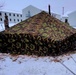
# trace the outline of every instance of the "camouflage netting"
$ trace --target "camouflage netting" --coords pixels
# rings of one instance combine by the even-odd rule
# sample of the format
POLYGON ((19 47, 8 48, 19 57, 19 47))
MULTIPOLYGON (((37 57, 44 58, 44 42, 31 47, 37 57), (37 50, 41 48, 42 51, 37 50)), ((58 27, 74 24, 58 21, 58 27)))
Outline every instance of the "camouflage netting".
POLYGON ((59 55, 65 53, 69 51, 73 51, 76 50, 76 30, 67 24, 62 22, 59 20, 55 18, 47 13, 43 11, 43 12, 40 13, 26 20, 21 22, 5 31, 1 32, 0 35, 0 52, 7 53, 16 54, 20 54, 35 55, 42 56, 55 55, 59 55))

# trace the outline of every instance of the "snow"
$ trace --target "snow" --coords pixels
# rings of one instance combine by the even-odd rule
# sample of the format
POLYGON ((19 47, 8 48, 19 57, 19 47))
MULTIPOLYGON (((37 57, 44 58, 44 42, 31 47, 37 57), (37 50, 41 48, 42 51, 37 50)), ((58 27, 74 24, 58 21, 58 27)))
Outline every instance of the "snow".
POLYGON ((22 14, 22 11, 19 11, 7 9, 1 9, 0 12, 3 12, 14 13, 22 14))
POLYGON ((66 55, 55 57, 48 56, 46 57, 40 57, 34 56, 20 55, 15 56, 8 54, 4 54, 0 53, 0 75, 76 75, 76 54, 66 55))
MULTIPOLYGON (((4 30, 5 30, 4 24, 2 24, 4 23, 0 24, 0 32, 4 30)), ((11 27, 17 24, 18 23, 11 23, 10 22, 9 27, 11 27)))

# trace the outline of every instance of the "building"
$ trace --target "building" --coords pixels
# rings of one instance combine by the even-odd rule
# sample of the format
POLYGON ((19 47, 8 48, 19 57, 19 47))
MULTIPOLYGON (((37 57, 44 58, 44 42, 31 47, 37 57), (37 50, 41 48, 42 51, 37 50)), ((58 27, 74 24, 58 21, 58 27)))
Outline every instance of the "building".
POLYGON ((27 19, 28 18, 37 14, 41 12, 42 10, 39 9, 31 5, 27 6, 26 8, 22 9, 23 20, 27 19))
POLYGON ((61 16, 61 21, 66 22, 66 19, 68 22, 68 16, 69 15, 65 14, 61 16))
MULTIPOLYGON (((41 12, 42 11, 44 11, 31 5, 27 6, 26 8, 22 9, 22 13, 9 11, 5 10, 7 11, 1 10, 0 13, 0 31, 4 30, 5 29, 4 24, 5 14, 7 14, 9 22, 9 27, 10 27, 22 21, 23 20, 28 19, 28 18, 33 16, 41 12)), ((52 16, 58 19, 62 18, 61 17, 61 15, 55 13, 51 13, 52 16)), ((47 11, 46 11, 47 13, 49 12, 47 11)))
POLYGON ((17 12, 8 11, 6 10, 7 11, 1 10, 0 11, 0 31, 5 30, 4 24, 5 14, 8 16, 9 26, 9 27, 13 26, 13 25, 18 23, 22 21, 22 14, 17 12))
POLYGON ((71 25, 74 27, 76 27, 76 16, 75 18, 76 14, 76 11, 74 11, 68 14, 68 21, 70 24, 71 25))
MULTIPOLYGON (((1 10, 0 13, 0 24, 3 24, 4 22, 4 21, 5 17, 4 19, 5 14, 7 14, 9 21, 9 23, 17 23, 21 22, 21 21, 33 16, 41 12, 42 11, 44 11, 31 5, 28 6, 26 8, 22 9, 22 13, 16 12, 16 13, 11 11, 7 11, 1 10)), ((55 13, 52 13, 52 16, 56 18, 60 19, 60 15, 55 13)), ((47 12, 47 11, 46 10, 46 12, 47 12)))
MULTIPOLYGON (((42 11, 44 11, 40 9, 35 7, 35 6, 30 5, 26 7, 27 8, 22 9, 22 13, 9 11, 5 11, 1 10, 0 13, 0 30, 2 26, 4 29, 3 23, 4 25, 4 20, 5 18, 4 17, 6 13, 8 15, 9 23, 10 27, 11 26, 17 23, 21 22, 21 21, 33 16, 41 12, 42 11)), ((75 15, 76 17, 76 11, 71 11, 73 12, 68 12, 63 15, 62 16, 56 13, 52 12, 51 13, 52 16, 64 22, 68 22, 72 27, 76 27, 76 23, 75 19, 76 21, 75 15)), ((46 12, 48 12, 47 10, 46 12)))
POLYGON ((3 23, 4 23, 5 15, 6 14, 7 14, 9 21, 9 23, 17 23, 22 21, 22 14, 13 12, 8 12, 10 11, 6 12, 8 11, 0 11, 0 24, 3 23))
POLYGON ((64 22, 68 21, 67 22, 73 27, 76 27, 76 20, 75 15, 76 17, 76 11, 71 11, 73 12, 68 12, 63 15, 62 14, 62 19, 60 19, 64 22))
MULTIPOLYGON (((26 8, 22 9, 23 20, 24 20, 37 14, 41 12, 42 11, 44 11, 31 5, 28 6, 26 8)), ((57 14, 52 12, 51 15, 56 18, 59 19, 61 18, 61 15, 57 14)), ((46 12, 48 12, 47 10, 46 12)))

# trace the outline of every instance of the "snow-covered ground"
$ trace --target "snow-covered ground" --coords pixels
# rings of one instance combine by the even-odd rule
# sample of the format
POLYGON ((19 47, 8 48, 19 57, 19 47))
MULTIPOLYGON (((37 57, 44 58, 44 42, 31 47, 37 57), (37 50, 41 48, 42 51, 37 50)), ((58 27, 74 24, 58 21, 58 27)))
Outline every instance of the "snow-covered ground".
POLYGON ((20 55, 15 56, 8 54, 4 54, 0 53, 0 75, 76 75, 76 53, 72 54, 64 55, 56 57, 46 56, 48 57, 40 57, 34 56, 20 55))

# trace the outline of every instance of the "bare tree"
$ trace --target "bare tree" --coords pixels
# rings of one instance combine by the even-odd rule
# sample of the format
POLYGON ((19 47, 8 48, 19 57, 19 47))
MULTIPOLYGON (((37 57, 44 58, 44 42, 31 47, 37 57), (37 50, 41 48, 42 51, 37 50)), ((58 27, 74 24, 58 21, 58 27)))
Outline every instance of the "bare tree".
POLYGON ((0 5, 0 8, 4 7, 2 6, 4 5, 0 5))
POLYGON ((0 8, 1 10, 4 6, 5 2, 1 2, 1 0, 0 1, 0 8))

